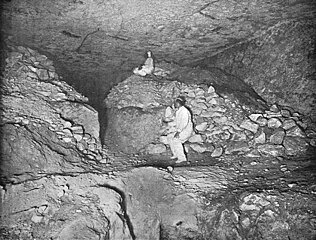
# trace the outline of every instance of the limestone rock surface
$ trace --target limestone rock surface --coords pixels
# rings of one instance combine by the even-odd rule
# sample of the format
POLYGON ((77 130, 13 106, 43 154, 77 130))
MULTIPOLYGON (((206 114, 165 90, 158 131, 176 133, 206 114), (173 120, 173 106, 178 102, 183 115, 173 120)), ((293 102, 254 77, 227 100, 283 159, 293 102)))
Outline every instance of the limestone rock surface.
MULTIPOLYGON (((1 91, 3 95, 1 118, 2 151, 1 160, 5 163, 1 165, 0 238, 7 240, 24 239, 28 240, 67 239, 121 239, 125 240, 144 239, 220 239, 253 239, 260 235, 265 239, 312 239, 315 235, 315 174, 312 170, 313 159, 294 159, 278 156, 283 145, 266 143, 254 145, 253 140, 264 128, 268 128, 266 141, 275 129, 259 125, 257 133, 242 129, 240 125, 251 113, 242 110, 244 105, 231 96, 219 96, 215 87, 209 91, 210 87, 169 81, 167 89, 165 94, 179 93, 186 96, 190 108, 198 107, 202 111, 215 112, 217 116, 205 117, 198 114, 193 115, 195 123, 207 122, 207 128, 200 133, 203 147, 210 149, 211 157, 192 165, 171 166, 160 157, 158 162, 111 151, 105 146, 101 146, 96 134, 98 130, 96 111, 87 105, 87 99, 61 80, 57 74, 50 74, 48 70, 38 69, 34 63, 44 61, 52 72, 52 61, 34 50, 21 47, 14 48, 7 61, 1 91), (244 143, 233 146, 231 154, 225 154, 234 136, 240 138, 237 143, 246 142, 252 155, 261 149, 263 154, 253 157, 237 156, 235 149, 239 152, 246 150, 244 143), (39 77, 31 72, 38 72, 39 77)), ((315 135, 312 129, 304 128, 304 120, 301 115, 291 113, 280 116, 282 121, 292 117, 296 125, 287 129, 281 125, 286 134, 283 143, 285 151, 289 137, 293 142, 288 149, 294 157, 297 152, 297 140, 305 147, 315 135)), ((150 104, 145 107, 125 106, 113 110, 123 112, 128 108, 139 117, 148 114, 158 114, 150 104)), ((262 118, 266 120, 279 115, 274 106, 269 111, 262 111, 262 118)), ((157 137, 152 144, 158 144, 161 138, 160 125, 157 137)), ((165 111, 162 107, 160 117, 164 117, 165 111)), ((189 150, 196 156, 201 153, 189 150)))

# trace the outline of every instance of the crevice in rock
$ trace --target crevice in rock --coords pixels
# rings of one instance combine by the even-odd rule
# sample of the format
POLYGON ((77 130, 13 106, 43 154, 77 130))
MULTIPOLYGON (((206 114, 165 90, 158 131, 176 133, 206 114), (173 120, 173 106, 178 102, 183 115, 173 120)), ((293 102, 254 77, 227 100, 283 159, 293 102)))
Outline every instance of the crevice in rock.
POLYGON ((136 238, 136 236, 134 232, 134 228, 131 220, 129 214, 128 216, 127 209, 126 194, 122 190, 115 186, 113 186, 109 184, 98 184, 91 187, 104 187, 112 190, 119 194, 120 198, 120 200, 119 204, 122 210, 123 214, 117 213, 117 212, 115 213, 119 216, 125 226, 126 224, 133 240, 137 239, 136 238))

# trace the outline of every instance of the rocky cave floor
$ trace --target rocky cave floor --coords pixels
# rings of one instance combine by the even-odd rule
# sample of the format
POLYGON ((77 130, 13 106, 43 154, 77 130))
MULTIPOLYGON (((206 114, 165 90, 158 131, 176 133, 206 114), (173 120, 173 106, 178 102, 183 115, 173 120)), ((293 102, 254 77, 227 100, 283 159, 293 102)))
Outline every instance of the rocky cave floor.
POLYGON ((3 147, 2 184, 1 196, 2 202, 2 226, 0 234, 2 240, 31 239, 163 239, 169 240, 178 239, 315 239, 316 233, 316 174, 315 147, 311 146, 304 152, 300 152, 295 156, 261 156, 247 157, 243 152, 236 151, 232 154, 213 157, 212 152, 202 153, 190 150, 188 154, 189 163, 177 164, 169 159, 170 155, 169 149, 159 154, 147 153, 127 153, 100 144, 97 112, 86 104, 87 100, 64 82, 61 82, 50 61, 43 55, 23 47, 15 48, 8 61, 4 80, 1 130, 5 137, 2 141, 3 147), (11 149, 18 149, 15 154, 11 149), (33 65, 35 61, 42 63, 33 65))

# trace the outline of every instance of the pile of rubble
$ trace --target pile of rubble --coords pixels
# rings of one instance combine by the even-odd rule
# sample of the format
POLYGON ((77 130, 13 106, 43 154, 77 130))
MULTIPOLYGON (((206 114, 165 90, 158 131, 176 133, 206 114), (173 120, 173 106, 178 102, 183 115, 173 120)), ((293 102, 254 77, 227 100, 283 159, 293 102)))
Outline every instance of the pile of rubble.
POLYGON ((56 72, 52 61, 45 56, 38 53, 38 52, 26 47, 18 46, 20 47, 11 47, 10 51, 6 60, 2 89, 2 98, 3 110, 1 113, 1 120, 3 124, 10 123, 18 127, 20 126, 25 127, 29 126, 46 128, 50 134, 60 140, 60 144, 64 146, 71 146, 81 153, 82 157, 91 160, 106 161, 104 152, 99 137, 99 130, 98 113, 87 104, 88 99, 77 92, 60 78, 56 72))
MULTIPOLYGON (((186 100, 186 105, 192 112, 196 133, 184 144, 188 152, 194 151, 200 153, 210 152, 213 157, 218 157, 224 154, 229 155, 234 154, 244 154, 251 157, 270 155, 275 156, 295 155, 306 150, 309 144, 315 146, 315 132, 311 130, 308 137, 305 132, 307 125, 301 119, 301 115, 289 108, 279 106, 276 104, 272 105, 269 110, 255 112, 250 112, 248 107, 241 104, 234 98, 226 95, 219 96, 213 86, 209 86, 193 84, 186 84, 175 81, 164 81, 160 79, 141 78, 137 76, 132 76, 125 81, 117 85, 111 92, 105 102, 108 108, 116 108, 137 107, 148 111, 153 108, 168 108, 166 114, 172 113, 172 108, 168 107, 178 95, 184 96, 186 100)), ((161 154, 167 151, 167 133, 171 131, 174 123, 170 122, 167 126, 162 125, 160 132, 160 136, 156 136, 157 141, 154 141, 147 146, 146 151, 152 154, 161 154)))

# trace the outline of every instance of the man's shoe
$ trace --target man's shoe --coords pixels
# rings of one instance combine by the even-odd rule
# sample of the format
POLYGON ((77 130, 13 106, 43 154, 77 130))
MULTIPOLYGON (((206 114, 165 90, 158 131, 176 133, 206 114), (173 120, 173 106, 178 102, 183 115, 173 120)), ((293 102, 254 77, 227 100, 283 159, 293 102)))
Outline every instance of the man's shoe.
POLYGON ((187 160, 177 160, 176 163, 182 163, 187 162, 187 160))
POLYGON ((175 156, 171 156, 170 159, 173 159, 171 160, 176 159, 178 158, 175 156))

